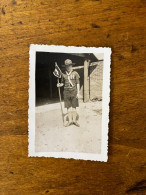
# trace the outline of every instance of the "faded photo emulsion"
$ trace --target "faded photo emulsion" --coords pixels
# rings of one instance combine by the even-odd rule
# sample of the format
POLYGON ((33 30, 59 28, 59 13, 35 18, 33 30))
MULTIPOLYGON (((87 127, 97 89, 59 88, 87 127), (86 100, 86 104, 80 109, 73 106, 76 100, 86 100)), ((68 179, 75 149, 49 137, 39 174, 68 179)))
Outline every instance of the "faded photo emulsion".
POLYGON ((108 134, 109 112, 110 90, 110 66, 111 50, 110 48, 78 47, 74 47, 39 45, 30 45, 30 56, 29 101, 29 156, 38 157, 72 158, 77 159, 103 161, 107 162, 108 146, 108 134))

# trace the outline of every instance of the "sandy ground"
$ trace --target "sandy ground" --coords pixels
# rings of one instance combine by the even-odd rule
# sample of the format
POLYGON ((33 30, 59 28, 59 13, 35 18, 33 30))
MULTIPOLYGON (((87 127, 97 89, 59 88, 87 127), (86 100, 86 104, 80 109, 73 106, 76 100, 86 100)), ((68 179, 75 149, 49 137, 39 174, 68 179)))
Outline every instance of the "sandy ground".
MULTIPOLYGON (((80 108, 76 109, 79 115, 79 120, 80 128, 73 125, 64 128, 61 116, 60 105, 59 103, 50 104, 36 107, 36 127, 35 144, 35 148, 36 152, 68 152, 91 153, 100 153, 101 147, 101 115, 102 109, 101 111, 102 102, 90 102, 86 103, 80 102, 80 108)), ((64 113, 66 113, 66 109, 64 109, 64 113)))

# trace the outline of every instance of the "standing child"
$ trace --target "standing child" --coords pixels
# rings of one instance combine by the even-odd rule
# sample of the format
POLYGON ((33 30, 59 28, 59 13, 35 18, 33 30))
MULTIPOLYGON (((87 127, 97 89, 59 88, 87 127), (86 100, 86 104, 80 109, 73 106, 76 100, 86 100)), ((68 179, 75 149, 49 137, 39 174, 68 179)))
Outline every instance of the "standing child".
POLYGON ((61 87, 64 86, 64 93, 63 91, 64 96, 64 100, 65 108, 67 108, 68 115, 68 119, 69 119, 67 124, 65 124, 66 127, 71 125, 72 124, 73 124, 79 127, 80 126, 78 122, 77 121, 77 116, 76 107, 79 107, 79 102, 78 102, 80 86, 79 79, 80 78, 79 74, 75 71, 73 70, 72 66, 76 64, 71 62, 73 61, 69 60, 71 59, 66 59, 65 62, 65 69, 66 69, 65 73, 62 73, 62 76, 61 83, 59 83, 58 82, 57 87, 61 87))

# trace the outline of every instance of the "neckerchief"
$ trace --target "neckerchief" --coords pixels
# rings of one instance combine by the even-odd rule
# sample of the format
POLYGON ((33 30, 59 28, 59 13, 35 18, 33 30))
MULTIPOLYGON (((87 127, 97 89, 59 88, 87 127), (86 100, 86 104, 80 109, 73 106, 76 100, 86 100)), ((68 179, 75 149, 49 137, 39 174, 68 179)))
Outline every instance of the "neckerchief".
POLYGON ((70 85, 73 87, 73 85, 70 79, 70 76, 72 72, 71 70, 68 74, 67 70, 66 73, 67 74, 70 85))

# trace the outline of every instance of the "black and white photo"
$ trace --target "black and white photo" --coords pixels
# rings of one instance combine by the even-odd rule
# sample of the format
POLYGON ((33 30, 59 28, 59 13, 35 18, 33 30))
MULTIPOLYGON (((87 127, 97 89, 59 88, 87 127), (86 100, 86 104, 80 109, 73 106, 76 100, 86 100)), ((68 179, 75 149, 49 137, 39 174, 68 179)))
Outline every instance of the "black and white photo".
POLYGON ((72 158, 77 159, 103 161, 107 162, 108 156, 108 133, 109 113, 110 91, 110 72, 111 50, 110 48, 81 47, 68 46, 70 47, 60 46, 36 45, 30 45, 30 56, 29 101, 29 156, 38 157, 72 158))

